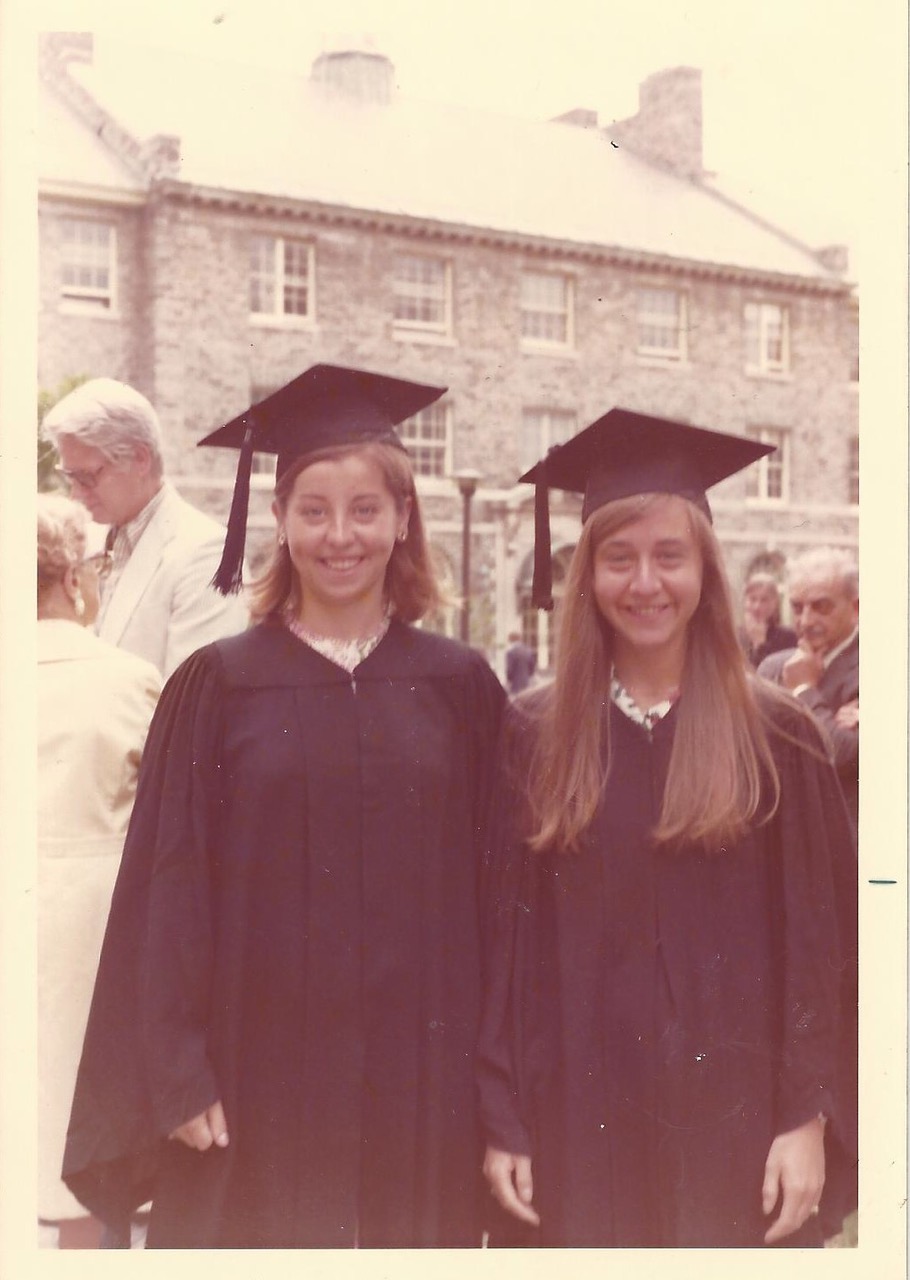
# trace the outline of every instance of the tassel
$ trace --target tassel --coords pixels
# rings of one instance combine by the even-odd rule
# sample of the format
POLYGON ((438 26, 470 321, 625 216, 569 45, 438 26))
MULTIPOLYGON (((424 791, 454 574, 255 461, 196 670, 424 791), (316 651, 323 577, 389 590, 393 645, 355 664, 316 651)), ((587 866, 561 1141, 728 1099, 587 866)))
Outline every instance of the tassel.
POLYGON ((550 526, 549 521, 549 494, 546 459, 542 459, 535 468, 535 531, 534 562, 531 603, 533 607, 549 611, 553 610, 550 526))
POLYGON ((242 572, 248 512, 251 470, 253 453, 253 422, 248 421, 246 427, 238 463, 237 472, 222 558, 211 584, 221 595, 237 594, 242 586, 242 572))

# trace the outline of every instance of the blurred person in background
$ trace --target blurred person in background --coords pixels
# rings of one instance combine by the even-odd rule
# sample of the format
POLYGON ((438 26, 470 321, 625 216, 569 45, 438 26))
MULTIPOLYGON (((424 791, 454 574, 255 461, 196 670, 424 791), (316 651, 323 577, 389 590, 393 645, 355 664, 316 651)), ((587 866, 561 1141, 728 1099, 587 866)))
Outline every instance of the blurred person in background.
POLYGON ((537 656, 534 650, 522 640, 520 632, 514 631, 509 634, 509 646, 506 652, 506 673, 507 687, 510 694, 515 695, 528 687, 535 673, 537 664, 537 656))
POLYGON ((37 500, 37 647, 38 831, 39 1221, 57 1226, 59 1248, 90 1247, 99 1243, 101 1224, 87 1217, 60 1177, 69 1111, 108 908, 135 793, 140 756, 162 682, 155 667, 96 638, 90 629, 98 608, 100 584, 108 559, 103 550, 104 530, 91 525, 84 506, 60 495, 40 494, 37 500))
POLYGON ((742 611, 743 617, 740 638, 749 663, 755 670, 769 654, 795 646, 797 641, 796 631, 781 625, 780 590, 776 579, 770 573, 758 571, 750 575, 744 588, 742 611))
POLYGON ((82 384, 55 404, 43 420, 42 432, 56 447, 62 463, 58 471, 69 484, 71 494, 88 508, 94 521, 110 526, 107 545, 112 554, 111 569, 104 586, 95 630, 100 637, 153 663, 166 678, 189 654, 206 643, 243 630, 247 624, 247 610, 238 595, 223 596, 211 587, 224 540, 224 527, 185 501, 165 478, 161 429, 157 413, 146 397, 128 385, 110 378, 96 378, 82 384))
POLYGON ((853 554, 836 548, 816 548, 797 557, 788 565, 787 579, 790 605, 797 636, 796 646, 772 654, 760 664, 758 674, 785 689, 812 713, 828 741, 854 827, 858 828, 859 721, 859 574, 853 554))

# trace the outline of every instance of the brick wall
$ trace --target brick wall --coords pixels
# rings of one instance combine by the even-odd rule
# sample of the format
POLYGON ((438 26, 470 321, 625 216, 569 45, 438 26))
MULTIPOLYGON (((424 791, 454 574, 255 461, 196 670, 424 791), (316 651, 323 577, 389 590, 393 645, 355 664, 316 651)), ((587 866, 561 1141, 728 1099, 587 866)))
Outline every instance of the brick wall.
MULTIPOLYGON (((312 212, 297 216, 206 206, 158 194, 145 208, 108 210, 118 232, 119 315, 98 317, 64 315, 59 309, 59 219, 73 210, 65 202, 44 200, 41 215, 40 377, 50 387, 72 373, 107 374, 132 382, 154 399, 165 429, 168 469, 197 504, 225 516, 235 458, 226 452, 193 449, 196 439, 246 406, 253 388, 274 388, 318 360, 357 365, 451 387, 454 468, 475 467, 484 476, 474 505, 478 524, 476 565, 483 578, 494 558, 496 512, 483 491, 508 488, 517 480, 523 407, 576 410, 579 429, 613 404, 686 419, 709 427, 738 431, 754 426, 786 428, 792 439, 789 504, 746 504, 743 476, 719 485, 717 526, 726 546, 735 585, 758 552, 819 541, 856 542, 856 513, 846 505, 849 437, 857 431, 857 394, 849 379, 855 304, 847 295, 801 292, 787 282, 756 285, 689 272, 538 254, 522 246, 412 237, 403 230, 329 223, 312 212), (253 232, 312 240, 316 254, 316 311, 312 323, 251 324, 248 299, 248 237, 253 232), (422 341, 397 335, 392 322, 393 257, 401 250, 439 255, 452 264, 453 327, 449 341, 422 341), (520 334, 520 279, 522 270, 564 273, 573 282, 576 340, 568 352, 547 355, 523 349, 520 334), (643 284, 686 292, 687 358, 677 362, 648 359, 637 351, 636 291, 643 284), (749 375, 745 369, 744 305, 754 301, 778 303, 789 310, 790 370, 779 377, 749 375)), ((435 483, 429 503, 435 534, 460 583, 460 500, 453 486, 435 483)), ((531 545, 530 492, 503 564, 513 581, 531 545)), ((268 524, 269 492, 257 488, 250 507, 255 523, 268 524)), ((515 617, 498 617, 496 644, 503 643, 515 617)))

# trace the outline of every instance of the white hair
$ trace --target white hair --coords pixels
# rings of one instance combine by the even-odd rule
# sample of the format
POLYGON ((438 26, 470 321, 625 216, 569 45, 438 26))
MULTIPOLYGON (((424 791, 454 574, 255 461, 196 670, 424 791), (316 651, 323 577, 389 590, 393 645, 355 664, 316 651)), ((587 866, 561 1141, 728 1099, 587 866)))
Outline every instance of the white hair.
POLYGON ((69 437, 96 448, 112 463, 125 463, 133 457, 137 446, 145 446, 151 455, 153 475, 160 476, 163 470, 163 441, 158 415, 146 397, 128 385, 110 378, 96 378, 82 384, 66 395, 49 410, 42 423, 43 434, 57 447, 61 437, 69 437))
POLYGON ((859 599, 859 573, 855 558, 851 552, 834 547, 822 547, 804 552, 789 562, 787 569, 788 584, 792 589, 795 585, 831 581, 838 582, 845 595, 854 601, 859 599))

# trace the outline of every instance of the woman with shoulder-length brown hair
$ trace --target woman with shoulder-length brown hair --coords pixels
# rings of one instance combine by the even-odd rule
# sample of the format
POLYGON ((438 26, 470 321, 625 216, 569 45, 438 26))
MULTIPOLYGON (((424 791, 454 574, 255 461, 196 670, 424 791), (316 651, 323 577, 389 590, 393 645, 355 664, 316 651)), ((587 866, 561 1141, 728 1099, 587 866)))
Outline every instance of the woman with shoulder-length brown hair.
POLYGON ((479 894, 483 820, 504 693, 484 657, 465 646, 412 626, 438 599, 410 464, 393 427, 437 398, 443 389, 333 366, 316 366, 203 442, 242 449, 220 585, 231 586, 242 561, 247 479, 253 450, 278 452, 272 563, 252 590, 253 625, 246 634, 202 649, 178 669, 166 688, 150 736, 105 945, 74 1105, 65 1172, 73 1191, 102 1218, 152 1198, 147 1248, 354 1248, 480 1245, 481 1151, 473 1072, 480 1003, 479 894))
POLYGON ((818 1245, 848 1211, 855 1144, 855 858, 837 781, 812 723, 797 705, 748 675, 704 490, 767 451, 747 440, 614 409, 522 477, 538 484, 537 600, 548 594, 547 487, 584 492, 583 529, 568 572, 553 684, 515 702, 507 721, 487 889, 489 978, 480 1055, 481 1108, 488 1144, 485 1171, 497 1202, 534 1231, 529 1242, 549 1246, 622 1247, 818 1245))

